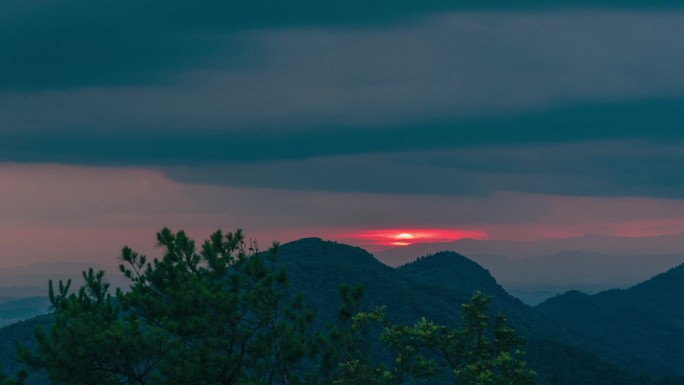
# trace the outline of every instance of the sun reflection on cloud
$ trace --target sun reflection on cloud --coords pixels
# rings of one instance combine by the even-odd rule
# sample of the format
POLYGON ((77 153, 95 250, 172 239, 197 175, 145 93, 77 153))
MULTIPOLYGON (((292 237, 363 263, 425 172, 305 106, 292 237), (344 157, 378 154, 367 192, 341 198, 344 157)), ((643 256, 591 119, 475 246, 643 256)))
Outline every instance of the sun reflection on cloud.
POLYGON ((398 242, 394 242, 390 243, 391 245, 398 246, 406 246, 412 244, 408 242, 402 242, 396 241, 398 242))

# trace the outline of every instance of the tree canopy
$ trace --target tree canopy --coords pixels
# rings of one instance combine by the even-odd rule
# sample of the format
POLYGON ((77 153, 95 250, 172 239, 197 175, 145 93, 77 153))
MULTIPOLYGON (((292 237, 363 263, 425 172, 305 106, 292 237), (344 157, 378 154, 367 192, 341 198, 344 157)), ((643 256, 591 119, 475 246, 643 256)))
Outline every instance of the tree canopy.
MULTIPOLYGON (((409 384, 418 379, 448 379, 459 384, 488 385, 500 384, 525 385, 534 383, 534 372, 527 368, 522 358, 522 341, 500 316, 491 319, 485 309, 488 298, 477 291, 463 308, 460 328, 447 328, 424 318, 409 326, 388 321, 382 306, 365 312, 362 305, 362 288, 343 286, 340 290, 341 304, 337 319, 330 322, 319 320, 301 295, 289 293, 287 273, 277 265, 278 243, 262 253, 255 244, 246 242, 242 231, 213 233, 198 249, 182 230, 176 233, 166 228, 156 235, 163 252, 161 259, 151 260, 127 247, 122 249, 120 270, 130 282, 130 287, 112 292, 103 272, 88 271, 83 273, 85 284, 76 291, 71 291, 71 282, 50 283, 50 297, 56 321, 48 331, 36 330, 37 349, 20 349, 21 356, 32 368, 43 370, 55 384, 128 384, 132 385, 193 384, 251 385, 256 384, 409 384)), ((16 377, 8 381, 22 382, 23 378, 16 377)))

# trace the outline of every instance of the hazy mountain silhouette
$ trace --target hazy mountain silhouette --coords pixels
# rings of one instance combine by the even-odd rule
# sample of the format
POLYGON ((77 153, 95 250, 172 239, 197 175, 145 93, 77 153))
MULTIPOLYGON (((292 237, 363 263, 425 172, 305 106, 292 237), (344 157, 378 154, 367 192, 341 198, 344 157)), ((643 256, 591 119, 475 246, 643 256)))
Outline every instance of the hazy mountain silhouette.
MULTIPOLYGON (((39 327, 42 328, 47 328, 52 324, 53 320, 52 315, 43 315, 22 321, 0 328, 0 364, 6 373, 16 373, 22 366, 16 359, 15 341, 19 341, 24 346, 30 348, 35 347, 35 329, 39 327)), ((43 374, 30 375, 27 385, 40 384, 46 384, 48 383, 43 374)))
POLYGON ((673 254, 663 255, 638 255, 616 256, 586 252, 563 252, 555 254, 515 260, 500 258, 474 257, 474 259, 488 269, 507 290, 527 303, 533 305, 558 294, 571 290, 577 290, 590 294, 614 288, 626 288, 645 280, 684 261, 684 255, 673 254), (535 295, 539 298, 535 302, 535 295))
POLYGON ((625 288, 643 281, 684 261, 684 235, 678 235, 638 238, 632 238, 589 235, 581 237, 528 242, 475 240, 469 239, 443 243, 421 243, 376 253, 378 259, 391 266, 398 266, 414 260, 419 256, 445 250, 452 250, 466 255, 490 271, 507 290, 530 305, 535 305, 551 297, 569 290, 578 290, 591 294, 614 288, 625 288))
POLYGON ((118 273, 118 267, 105 265, 67 262, 56 262, 54 263, 42 263, 6 268, 0 268, 0 290, 4 291, 11 287, 33 287, 42 288, 47 296, 48 284, 49 280, 57 281, 71 279, 76 283, 82 282, 82 272, 91 267, 97 270, 105 270, 113 286, 123 285, 125 282, 118 273))
POLYGON ((612 360, 633 368, 654 373, 662 373, 668 371, 684 374, 684 302, 684 265, 681 265, 628 289, 615 289, 592 295, 588 295, 574 291, 548 300, 536 307, 539 312, 560 325, 566 331, 557 335, 561 339, 573 342, 612 360))
POLYGON ((47 287, 27 286, 11 286, 1 287, 0 285, 0 298, 23 298, 37 296, 46 296, 48 292, 47 287))
POLYGON ((12 324, 13 323, 47 313, 50 305, 47 295, 31 297, 22 298, 0 297, 0 327, 12 324))
POLYGON ((419 243, 407 246, 397 247, 375 253, 376 257, 381 261, 391 266, 400 266, 415 259, 419 256, 446 250, 454 251, 473 258, 486 255, 493 256, 505 256, 512 259, 518 259, 536 256, 555 254, 567 251, 580 251, 622 256, 627 255, 647 255, 684 254, 684 234, 676 234, 650 237, 623 237, 599 235, 589 235, 567 238, 555 238, 536 241, 484 240, 464 239, 451 242, 419 243))

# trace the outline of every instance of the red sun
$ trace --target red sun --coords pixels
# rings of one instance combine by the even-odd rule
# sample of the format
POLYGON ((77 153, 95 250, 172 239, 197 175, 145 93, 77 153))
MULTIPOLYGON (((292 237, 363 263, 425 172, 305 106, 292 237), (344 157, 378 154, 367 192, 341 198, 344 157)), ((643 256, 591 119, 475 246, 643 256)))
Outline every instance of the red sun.
POLYGON ((407 240, 409 239, 413 239, 415 238, 412 234, 408 233, 401 233, 395 236, 396 239, 403 239, 407 240))
POLYGON ((416 239, 414 238, 416 237, 409 233, 401 233, 392 237, 397 240, 395 242, 391 242, 392 245, 399 246, 406 246, 412 244, 408 241, 416 239))
POLYGON ((474 230, 424 229, 386 229, 382 230, 370 230, 356 235, 352 238, 362 239, 371 244, 389 246, 407 246, 415 243, 426 242, 447 242, 465 238, 482 239, 488 237, 484 231, 474 230))

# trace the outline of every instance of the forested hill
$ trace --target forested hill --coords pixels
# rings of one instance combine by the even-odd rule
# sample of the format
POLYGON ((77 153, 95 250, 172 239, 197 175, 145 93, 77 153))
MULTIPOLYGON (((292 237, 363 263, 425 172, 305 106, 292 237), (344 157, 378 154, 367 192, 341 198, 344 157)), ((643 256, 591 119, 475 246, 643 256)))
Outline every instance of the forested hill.
MULTIPOLYGON (((484 268, 460 254, 452 252, 442 252, 420 258, 414 262, 395 269, 381 263, 363 249, 316 238, 308 238, 285 244, 281 247, 280 262, 287 270, 294 292, 301 292, 323 317, 333 318, 339 304, 337 290, 340 284, 362 284, 364 288, 364 303, 369 308, 378 305, 386 306, 388 315, 394 320, 402 322, 412 322, 423 316, 445 324, 455 324, 459 322, 460 304, 466 301, 474 291, 478 290, 492 297, 492 313, 501 312, 507 317, 515 329, 525 335, 528 340, 530 366, 538 370, 540 383, 575 384, 605 384, 608 377, 612 384, 650 384, 650 380, 636 372, 619 360, 603 358, 596 353, 602 350, 590 345, 576 347, 565 331, 568 326, 559 322, 538 309, 530 307, 508 294, 484 268)), ((654 369, 649 372, 655 377, 671 372, 668 367, 660 371, 654 369)), ((633 355, 630 359, 639 360, 639 355, 633 355)), ((648 364, 641 364, 641 368, 648 368, 648 364)), ((585 324, 577 327, 592 327, 585 324)))
POLYGON ((426 290, 430 291, 433 295, 463 293, 467 294, 479 290, 492 298, 492 303, 497 310, 503 312, 512 323, 524 334, 547 329, 544 321, 538 318, 531 308, 518 299, 512 296, 501 287, 488 271, 473 261, 455 252, 444 251, 422 257, 397 269, 402 275, 426 290))
POLYGON ((652 373, 663 373, 669 371, 684 374, 684 292, 684 265, 681 265, 628 289, 609 290, 592 296, 577 292, 570 292, 546 301, 537 306, 537 311, 562 326, 565 332, 557 335, 559 339, 574 341, 578 344, 621 364, 652 373))
MULTIPOLYGON (((0 365, 5 372, 10 373, 15 373, 22 367, 16 358, 15 341, 20 341, 24 346, 31 347, 35 346, 34 332, 36 328, 47 328, 53 323, 53 318, 51 314, 46 314, 0 328, 0 365)), ((41 375, 33 375, 29 380, 29 384, 41 384, 45 383, 45 378, 41 375)))
MULTIPOLYGON (((606 292, 593 296, 571 293, 553 299, 535 308, 530 307, 508 294, 484 268, 462 255, 451 252, 442 252, 426 256, 399 268, 391 268, 381 263, 363 249, 316 238, 307 238, 281 245, 277 265, 287 269, 291 294, 301 293, 307 305, 315 309, 319 323, 332 322, 340 306, 339 285, 364 285, 363 306, 368 309, 378 306, 386 306, 388 318, 395 322, 411 323, 423 316, 445 325, 459 324, 462 303, 467 302, 477 289, 492 298, 489 309, 491 314, 502 313, 508 318, 512 327, 527 338, 528 364, 539 373, 539 384, 615 384, 624 385, 657 383, 655 379, 672 372, 682 373, 684 369, 675 365, 684 361, 684 346, 682 297, 684 293, 684 266, 674 269, 628 290, 606 292)), ((35 326, 45 326, 50 320, 44 317, 0 329, 0 363, 6 368, 14 368, 12 338, 30 341, 35 326)), ((684 384, 684 380, 671 379, 669 384, 684 384)))
POLYGON ((326 313, 339 306, 338 289, 341 284, 364 286, 364 302, 367 307, 386 306, 389 317, 404 322, 413 322, 423 316, 428 316, 436 322, 453 325, 459 322, 460 305, 468 300, 477 289, 492 298, 494 307, 515 319, 516 328, 528 330, 533 325, 538 326, 531 308, 505 292, 485 269, 464 257, 454 253, 441 253, 425 257, 419 261, 399 269, 392 268, 384 265, 363 249, 316 238, 308 238, 282 245, 279 262, 287 269, 294 291, 307 294, 307 299, 326 313), (440 264, 442 269, 432 268, 440 264))
POLYGON ((421 257, 414 261, 406 264, 398 268, 401 273, 416 282, 464 291, 469 291, 476 287, 482 291, 486 291, 501 297, 509 297, 508 293, 502 288, 490 274, 490 273, 475 262, 460 254, 448 251, 443 251, 436 253, 421 257))
POLYGON ((388 315, 393 321, 410 322, 417 320, 421 315, 430 315, 435 321, 446 324, 453 324, 457 321, 458 306, 468 300, 474 289, 446 295, 436 295, 427 288, 420 287, 395 269, 384 265, 363 249, 316 238, 308 238, 285 244, 281 247, 279 261, 287 269, 293 292, 303 293, 308 301, 322 314, 330 315, 335 313, 340 304, 338 291, 341 285, 364 285, 364 306, 370 309, 376 306, 386 306, 388 315))

